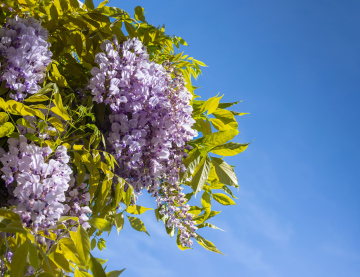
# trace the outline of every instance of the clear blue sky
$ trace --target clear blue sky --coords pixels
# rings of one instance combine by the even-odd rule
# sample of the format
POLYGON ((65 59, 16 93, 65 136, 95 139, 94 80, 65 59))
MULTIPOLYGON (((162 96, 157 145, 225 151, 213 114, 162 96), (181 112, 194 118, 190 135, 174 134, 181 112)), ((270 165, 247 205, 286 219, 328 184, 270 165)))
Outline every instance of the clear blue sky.
MULTIPOLYGON (((240 184, 238 205, 229 208, 215 205, 214 209, 224 211, 211 222, 227 231, 212 230, 200 232, 228 256, 221 256, 197 247, 190 251, 181 252, 152 214, 141 216, 151 236, 134 231, 128 223, 118 237, 115 231, 108 239, 107 249, 98 255, 109 258, 108 269, 120 269, 126 267, 123 277, 237 276, 251 277, 360 277, 360 130, 359 126, 360 80, 360 1, 340 0, 260 0, 214 1, 210 0, 154 1, 113 1, 109 3, 132 13, 135 6, 140 5, 145 8, 147 21, 157 26, 165 22, 167 33, 183 37, 190 44, 184 51, 209 65, 195 85, 203 87, 197 91, 204 100, 220 92, 226 101, 244 100, 236 110, 252 114, 239 118, 241 135, 237 141, 246 143, 256 139, 248 149, 237 157, 229 159, 229 163, 235 165, 240 184)), ((146 208, 156 204, 146 197, 141 201, 146 208)))

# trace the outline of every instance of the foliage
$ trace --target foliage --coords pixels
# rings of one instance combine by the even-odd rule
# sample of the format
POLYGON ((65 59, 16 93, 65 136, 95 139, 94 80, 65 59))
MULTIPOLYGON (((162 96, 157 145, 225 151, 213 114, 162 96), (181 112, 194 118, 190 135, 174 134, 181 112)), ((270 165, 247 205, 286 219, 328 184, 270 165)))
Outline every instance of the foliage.
MULTIPOLYGON (((83 225, 84 221, 77 216, 69 215, 61 217, 56 226, 47 230, 35 230, 25 225, 14 207, 6 204, 5 196, 1 196, 0 223, 0 253, 3 276, 68 276, 72 271, 75 277, 92 276, 119 276, 123 270, 104 273, 103 260, 92 257, 91 252, 96 246, 102 251, 106 246, 106 241, 100 237, 103 232, 110 232, 115 225, 118 233, 123 229, 125 218, 129 220, 131 227, 140 232, 148 233, 144 224, 138 216, 151 209, 136 205, 137 196, 132 185, 116 173, 117 159, 108 150, 104 119, 109 113, 109 109, 102 103, 93 102, 91 93, 87 88, 93 68, 97 66, 95 55, 101 52, 101 43, 115 35, 120 43, 130 38, 138 38, 148 49, 150 60, 158 64, 169 63, 181 73, 186 82, 186 88, 193 96, 192 100, 194 127, 201 135, 188 143, 191 147, 183 161, 186 170, 179 175, 180 183, 190 191, 185 197, 187 202, 199 194, 202 207, 190 206, 189 212, 198 229, 206 227, 220 229, 207 221, 221 212, 212 210, 211 205, 212 200, 224 205, 235 205, 234 196, 230 187, 238 188, 238 182, 233 167, 224 161, 223 157, 237 155, 246 149, 248 145, 232 142, 238 131, 236 117, 244 114, 227 109, 239 102, 221 103, 218 95, 205 101, 199 100, 191 80, 197 78, 205 64, 182 53, 175 53, 183 45, 188 45, 181 37, 165 35, 165 27, 156 27, 146 22, 143 8, 137 6, 133 18, 123 9, 106 6, 108 1, 104 1, 97 7, 89 0, 82 5, 76 0, 3 0, 0 10, 0 23, 5 24, 8 17, 35 17, 49 32, 48 41, 51 45, 52 61, 47 68, 45 79, 35 94, 28 94, 22 103, 12 100, 9 95, 14 92, 2 81, 0 89, 0 146, 7 150, 10 138, 20 138, 23 134, 29 142, 40 147, 49 147, 54 153, 59 146, 66 147, 75 179, 75 186, 85 185, 90 197, 89 206, 92 213, 87 213, 90 229, 83 225)), ((177 236, 177 245, 182 251, 189 248, 180 242, 178 229, 166 227, 169 217, 155 208, 156 219, 164 222, 166 231, 171 236, 177 236)), ((198 235, 194 238, 206 249, 217 253, 221 253, 211 242, 198 235)))

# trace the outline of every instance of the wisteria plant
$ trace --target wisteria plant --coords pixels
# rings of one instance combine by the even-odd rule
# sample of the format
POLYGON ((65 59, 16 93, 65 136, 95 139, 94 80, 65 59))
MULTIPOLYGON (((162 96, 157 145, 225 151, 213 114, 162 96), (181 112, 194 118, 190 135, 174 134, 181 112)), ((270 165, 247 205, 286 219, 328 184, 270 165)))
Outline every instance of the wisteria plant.
POLYGON ((205 101, 199 100, 191 81, 198 78, 204 63, 176 51, 186 43, 181 37, 165 35, 165 27, 155 27, 146 21, 143 7, 136 7, 133 18, 122 9, 106 6, 107 0, 95 8, 91 0, 86 0, 84 4, 76 0, 2 0, 0 4, 0 230, 0 276, 69 276, 73 273, 75 277, 98 276, 119 276, 123 270, 104 273, 103 260, 92 257, 91 251, 96 247, 103 249, 106 242, 100 235, 115 228, 120 232, 126 218, 135 230, 148 233, 139 216, 148 210, 154 210, 156 220, 164 222, 166 232, 175 239, 180 250, 190 249, 195 241, 208 250, 222 254, 212 243, 201 236, 197 230, 205 227, 218 228, 207 221, 220 212, 211 210, 212 199, 223 205, 235 205, 234 196, 230 187, 239 187, 233 167, 225 162, 223 158, 241 153, 249 145, 231 142, 239 132, 236 117, 244 114, 226 109, 238 103, 220 103, 221 97, 216 96, 205 101), (146 208, 136 204, 138 198, 147 191, 154 199, 154 207, 146 208), (190 204, 198 194, 201 199, 201 207, 190 204))

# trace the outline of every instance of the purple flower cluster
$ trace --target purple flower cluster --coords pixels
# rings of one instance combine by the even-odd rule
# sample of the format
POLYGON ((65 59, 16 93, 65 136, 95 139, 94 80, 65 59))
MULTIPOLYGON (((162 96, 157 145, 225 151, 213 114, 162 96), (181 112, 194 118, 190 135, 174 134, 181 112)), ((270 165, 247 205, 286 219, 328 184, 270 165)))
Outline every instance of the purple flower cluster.
POLYGON ((13 196, 9 201, 8 205, 15 206, 15 210, 20 216, 23 222, 24 226, 31 227, 35 234, 39 229, 42 230, 55 226, 61 215, 63 215, 65 207, 62 203, 66 200, 65 193, 68 189, 72 171, 67 164, 70 158, 67 153, 66 146, 58 146, 54 154, 50 147, 43 148, 28 142, 24 136, 20 135, 19 139, 12 138, 8 139, 9 149, 7 153, 1 148, 0 160, 3 165, 1 169, 2 175, 10 195, 13 196))
POLYGON ((132 185, 137 193, 146 188, 157 200, 159 206, 166 204, 170 219, 167 224, 172 224, 179 228, 183 244, 190 244, 189 237, 194 236, 194 227, 189 217, 176 218, 181 214, 177 209, 180 204, 183 213, 187 213, 187 208, 181 206, 185 200, 181 198, 174 200, 173 192, 181 196, 181 188, 178 181, 182 160, 186 155, 185 144, 198 134, 192 127, 194 122, 190 102, 192 96, 187 90, 180 72, 176 71, 170 64, 160 65, 150 61, 146 49, 138 39, 134 38, 119 44, 115 37, 112 42, 106 41, 100 46, 104 53, 97 53, 95 60, 100 67, 91 70, 92 76, 89 86, 93 95, 93 101, 99 103, 103 102, 110 106, 111 112, 110 118, 111 128, 108 138, 119 166, 116 173, 132 185), (169 189, 163 189, 165 183, 169 185, 169 189))
MULTIPOLYGON (((66 198, 66 202, 64 211, 64 215, 74 216, 79 218, 79 222, 84 229, 90 228, 90 224, 87 222, 89 219, 88 215, 92 213, 92 211, 89 206, 90 202, 90 195, 88 189, 88 185, 85 183, 83 183, 78 186, 76 185, 75 178, 71 177, 69 184, 69 189, 65 192, 66 198)), ((86 179, 89 179, 89 175, 86 179)), ((74 223, 76 222, 71 222, 74 223)))
POLYGON ((170 154, 171 142, 168 138, 171 125, 171 106, 169 97, 166 93, 167 87, 166 71, 162 66, 150 61, 145 48, 139 40, 135 39, 129 40, 120 45, 115 38, 113 45, 110 41, 106 41, 102 44, 102 48, 106 53, 97 53, 95 61, 99 64, 99 68, 92 68, 93 77, 90 82, 90 88, 94 96, 93 100, 99 103, 103 102, 110 105, 111 113, 110 117, 111 129, 108 138, 118 162, 119 168, 117 173, 133 186, 137 192, 150 186, 158 187, 158 178, 164 173, 170 154))
POLYGON ((16 15, 14 19, 8 18, 5 25, 0 28, 0 81, 6 81, 6 87, 16 92, 9 94, 11 98, 17 101, 21 101, 26 97, 27 93, 33 94, 40 89, 39 83, 43 82, 47 66, 51 63, 52 52, 49 49, 50 43, 46 41, 48 37, 48 31, 35 19, 31 17, 25 18, 20 18, 16 15))

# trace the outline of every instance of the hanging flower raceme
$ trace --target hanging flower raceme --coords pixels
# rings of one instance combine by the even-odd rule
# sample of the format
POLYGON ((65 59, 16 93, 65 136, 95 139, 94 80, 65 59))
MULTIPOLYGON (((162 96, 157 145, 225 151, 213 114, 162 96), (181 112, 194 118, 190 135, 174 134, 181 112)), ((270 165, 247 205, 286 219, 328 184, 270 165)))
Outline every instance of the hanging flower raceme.
POLYGON ((167 87, 166 70, 160 65, 149 61, 146 49, 138 39, 127 40, 120 46, 115 38, 113 43, 106 41, 101 46, 105 53, 97 53, 95 61, 99 64, 99 68, 93 68, 92 72, 93 76, 89 86, 92 91, 94 101, 110 105, 111 113, 110 117, 111 127, 108 138, 119 165, 118 174, 134 187, 137 192, 150 186, 158 190, 158 179, 166 170, 166 165, 170 155, 171 141, 168 140, 171 123, 171 105, 169 97, 166 93, 167 87))
MULTIPOLYGON (((194 235, 193 224, 189 223, 190 218, 185 216, 180 220, 174 220, 179 215, 173 212, 185 201, 173 201, 173 195, 166 190, 159 191, 163 181, 170 185, 170 190, 180 193, 179 174, 183 157, 186 156, 185 144, 198 134, 192 128, 193 122, 190 101, 192 96, 187 90, 180 72, 173 72, 174 68, 166 64, 167 70, 163 66, 150 61, 146 49, 138 39, 132 39, 120 44, 115 37, 113 43, 106 41, 100 46, 104 52, 96 55, 95 61, 99 64, 99 68, 93 68, 89 87, 93 95, 93 102, 109 104, 111 111, 110 119, 111 127, 108 138, 119 165, 117 173, 133 186, 138 193, 145 188, 157 199, 159 207, 165 204, 170 217, 174 219, 169 221, 169 225, 174 224, 184 236, 187 236, 186 229, 190 232, 189 238, 194 235)), ((184 237, 181 241, 186 245, 190 241, 184 237)), ((186 208, 181 207, 186 215, 186 208)))
MULTIPOLYGON (((69 183, 69 188, 65 194, 66 198, 66 202, 64 211, 64 215, 79 217, 79 222, 84 229, 90 228, 90 224, 87 222, 89 219, 89 215, 93 213, 89 206, 90 202, 90 195, 88 186, 86 183, 82 183, 78 187, 73 176, 69 183)), ((86 176, 85 179, 89 179, 90 176, 86 176)), ((75 224, 75 222, 70 222, 71 224, 75 224)))
POLYGON ((70 158, 67 153, 66 146, 58 146, 54 154, 50 147, 43 148, 28 142, 24 136, 20 135, 19 139, 12 138, 8 139, 9 149, 7 153, 1 148, 1 156, 0 160, 3 165, 1 169, 2 177, 5 181, 9 195, 8 206, 16 206, 15 210, 20 216, 25 226, 32 228, 35 234, 39 229, 42 230, 55 226, 60 217, 64 212, 65 193, 68 189, 72 170, 67 164, 70 158))
POLYGON ((5 81, 7 87, 16 92, 9 94, 11 98, 17 101, 23 100, 28 93, 33 94, 41 88, 38 84, 43 82, 47 66, 51 63, 52 52, 49 49, 50 43, 46 41, 48 37, 48 31, 35 19, 31 17, 25 18, 20 18, 17 16, 14 18, 8 18, 5 25, 0 28, 0 82, 5 81))

